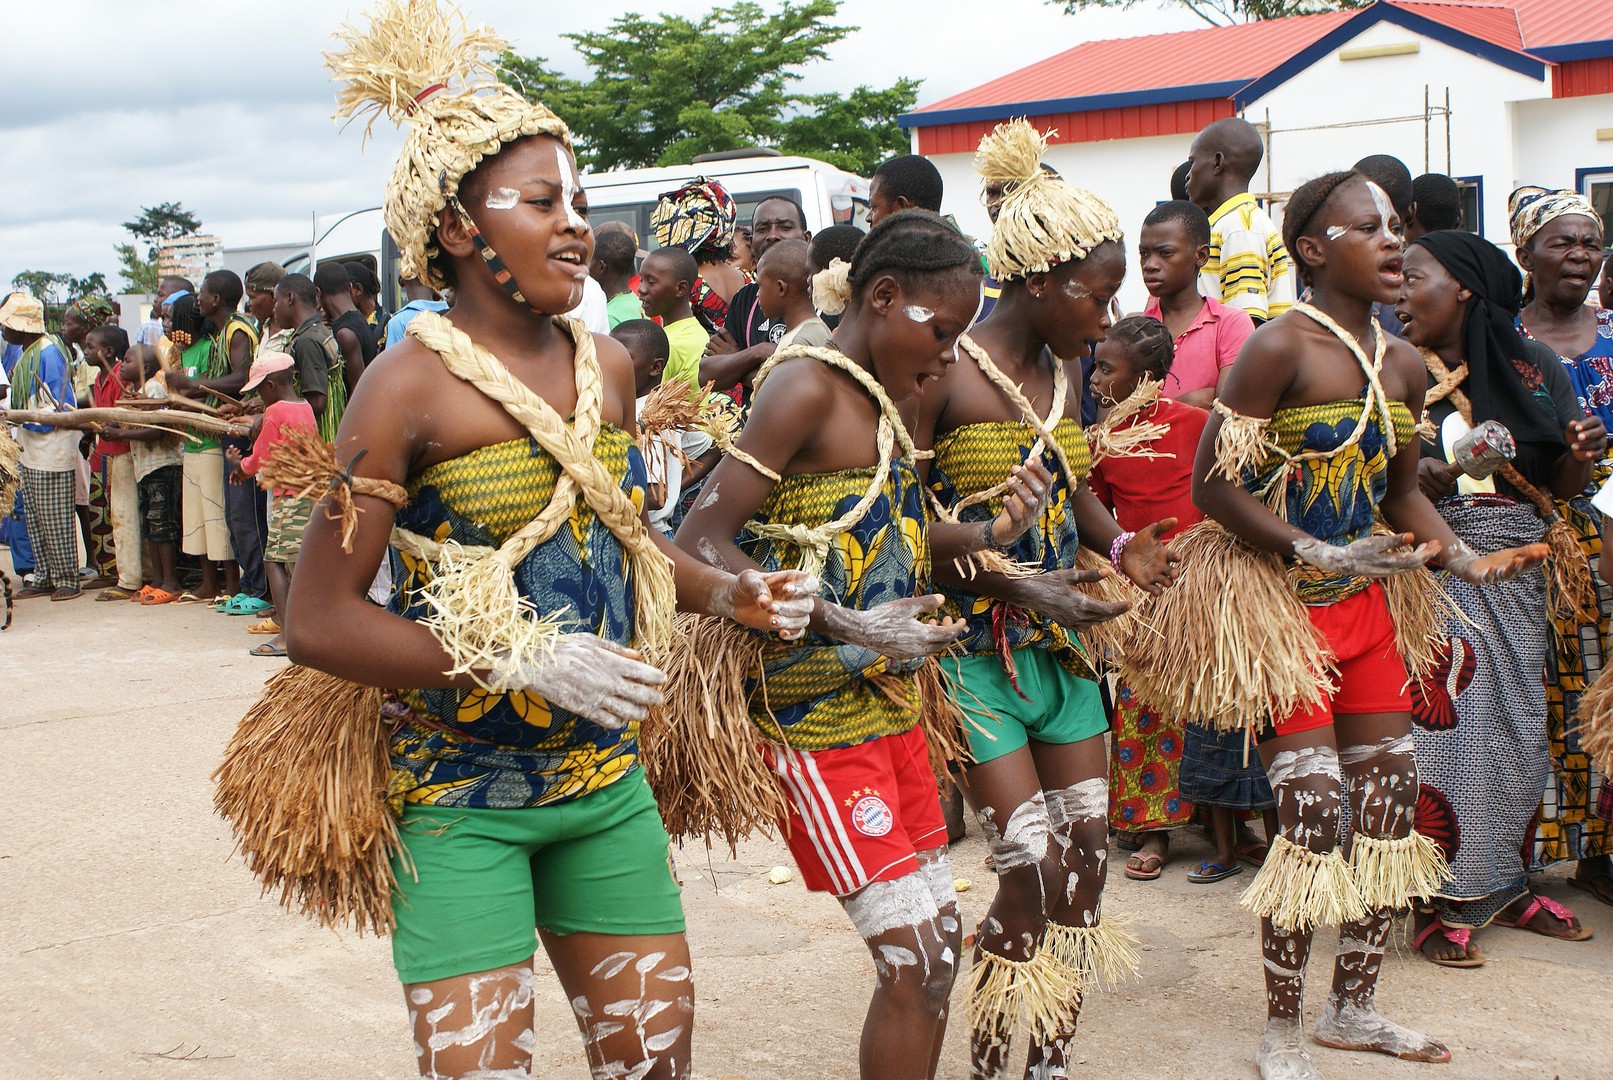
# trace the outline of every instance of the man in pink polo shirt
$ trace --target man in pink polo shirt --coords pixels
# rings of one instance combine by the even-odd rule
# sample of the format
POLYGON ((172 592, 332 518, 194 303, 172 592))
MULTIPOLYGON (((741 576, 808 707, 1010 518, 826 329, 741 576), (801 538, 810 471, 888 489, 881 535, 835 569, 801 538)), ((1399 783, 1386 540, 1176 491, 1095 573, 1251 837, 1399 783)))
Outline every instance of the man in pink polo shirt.
POLYGON ((1138 242, 1143 281, 1150 295, 1143 314, 1163 321, 1175 342, 1175 358, 1163 389, 1164 395, 1183 403, 1209 410, 1224 378, 1255 326, 1246 312, 1199 293, 1199 272, 1209 259, 1210 223, 1204 211, 1189 201, 1171 201, 1158 205, 1145 219, 1138 242))

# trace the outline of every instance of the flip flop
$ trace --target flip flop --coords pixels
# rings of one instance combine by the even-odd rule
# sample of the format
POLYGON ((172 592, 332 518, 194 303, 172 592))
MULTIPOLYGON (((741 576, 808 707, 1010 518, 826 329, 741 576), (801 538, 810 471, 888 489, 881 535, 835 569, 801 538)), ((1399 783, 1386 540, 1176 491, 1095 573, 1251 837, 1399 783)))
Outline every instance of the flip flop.
POLYGON ((45 596, 52 596, 53 590, 47 587, 26 586, 15 593, 15 599, 30 599, 45 596))
POLYGON ((283 658, 288 655, 284 647, 275 645, 271 642, 265 642, 247 651, 253 656, 268 658, 283 658))
POLYGON ((281 632, 281 627, 273 618, 266 618, 249 626, 247 631, 251 634, 262 635, 273 635, 281 632))
POLYGON ((1582 925, 1575 928, 1571 925, 1576 919, 1568 908, 1541 894, 1530 894, 1531 900, 1519 917, 1510 921, 1503 919, 1499 913, 1492 921, 1498 925, 1525 930, 1551 938, 1568 941, 1582 941, 1591 939, 1594 935, 1591 929, 1582 925), (1568 929, 1568 933, 1554 933, 1536 928, 1529 923, 1543 909, 1568 929))
POLYGON ((1125 832, 1117 832, 1115 842, 1118 849, 1127 852, 1135 852, 1140 850, 1142 844, 1135 838, 1136 834, 1125 832))
POLYGON ((208 602, 207 598, 200 597, 189 590, 185 590, 175 598, 175 603, 186 604, 195 604, 208 602))
POLYGON ((1211 884, 1242 873, 1243 869, 1241 865, 1235 861, 1228 867, 1215 862, 1206 861, 1201 863, 1197 869, 1189 872, 1187 876, 1188 881, 1195 884, 1211 884))
POLYGON ((94 599, 98 602, 125 601, 135 598, 138 593, 114 585, 102 590, 94 599))
POLYGON ((1239 860, 1256 868, 1262 867, 1269 852, 1268 845, 1255 841, 1235 848, 1235 855, 1239 860))
POLYGON ((210 605, 215 610, 223 610, 234 598, 233 594, 221 594, 214 598, 210 605))
POLYGON ((179 595, 151 586, 149 594, 142 598, 138 598, 138 602, 144 606, 153 606, 177 602, 181 599, 179 595))
POLYGON ((1471 942, 1471 929, 1449 926, 1436 914, 1433 921, 1414 937, 1413 945, 1424 957, 1436 965, 1464 969, 1482 966, 1486 959, 1471 942), (1421 949, 1425 941, 1437 931, 1446 941, 1463 949, 1463 956, 1459 958, 1440 958, 1430 956, 1421 949))
POLYGON ((67 601, 75 599, 82 595, 82 590, 76 586, 63 585, 55 589, 51 596, 51 601, 56 602, 67 601))
POLYGON ((224 614, 235 616, 247 616, 260 614, 273 607, 271 602, 244 594, 236 594, 220 608, 224 614))
POLYGON ((1125 876, 1133 880, 1146 881, 1155 880, 1161 876, 1166 859, 1155 852, 1144 853, 1139 851, 1133 853, 1126 862, 1123 869, 1125 876))

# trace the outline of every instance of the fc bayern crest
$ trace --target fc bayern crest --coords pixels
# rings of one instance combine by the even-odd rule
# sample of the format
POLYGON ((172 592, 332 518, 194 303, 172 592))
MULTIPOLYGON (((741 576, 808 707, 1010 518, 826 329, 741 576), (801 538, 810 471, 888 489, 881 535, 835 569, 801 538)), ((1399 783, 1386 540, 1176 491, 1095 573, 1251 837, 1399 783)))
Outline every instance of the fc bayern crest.
POLYGON ((856 802, 851 811, 852 823, 857 830, 867 836, 876 837, 884 836, 890 832, 894 823, 893 815, 884 800, 877 795, 870 794, 862 797, 856 802))

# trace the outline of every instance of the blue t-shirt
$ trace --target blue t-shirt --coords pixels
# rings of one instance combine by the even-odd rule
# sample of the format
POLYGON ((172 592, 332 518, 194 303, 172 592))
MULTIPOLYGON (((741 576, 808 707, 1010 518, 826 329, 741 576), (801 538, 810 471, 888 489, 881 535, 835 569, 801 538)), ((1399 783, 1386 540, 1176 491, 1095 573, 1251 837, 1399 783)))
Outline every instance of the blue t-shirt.
POLYGON ((383 348, 389 348, 400 342, 405 335, 408 324, 421 312, 426 311, 440 313, 447 310, 449 305, 445 301, 435 300, 411 300, 388 320, 383 348))

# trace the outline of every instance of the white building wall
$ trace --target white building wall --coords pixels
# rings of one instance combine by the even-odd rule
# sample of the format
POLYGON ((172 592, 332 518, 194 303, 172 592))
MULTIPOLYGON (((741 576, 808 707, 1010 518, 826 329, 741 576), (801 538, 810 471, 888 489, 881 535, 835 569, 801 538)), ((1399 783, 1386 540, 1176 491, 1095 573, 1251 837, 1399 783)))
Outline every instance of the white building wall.
POLYGON ((1251 121, 1264 122, 1269 108, 1272 129, 1270 191, 1287 192, 1320 173, 1347 167, 1368 154, 1387 153, 1401 158, 1415 175, 1429 170, 1459 177, 1482 176, 1482 227, 1490 240, 1505 241, 1505 197, 1510 190, 1513 156, 1512 102, 1543 98, 1550 105, 1550 79, 1536 80, 1383 21, 1345 45, 1345 49, 1418 41, 1419 53, 1341 62, 1336 54, 1322 59, 1250 106, 1245 113, 1251 121), (1447 159, 1445 117, 1434 117, 1426 128, 1422 120, 1425 85, 1433 105, 1443 106, 1447 88, 1450 94, 1450 151, 1447 159), (1401 116, 1417 116, 1414 122, 1309 131, 1284 130, 1401 116))
POLYGON ((1613 94, 1517 103, 1512 110, 1514 154, 1513 168, 1502 196, 1517 186, 1528 184, 1552 188, 1575 188, 1575 170, 1586 169, 1613 170, 1613 141, 1597 139, 1597 131, 1613 125, 1613 94))
MULTIPOLYGON (((1335 51, 1248 106, 1244 118, 1273 128, 1267 160, 1250 186, 1254 191, 1285 194, 1311 178, 1379 152, 1401 157, 1414 175, 1427 171, 1482 177, 1484 234, 1500 244, 1507 240, 1505 197, 1519 181, 1516 159, 1551 163, 1552 184, 1571 187, 1574 168, 1613 164, 1613 143, 1595 143, 1596 115, 1604 127, 1613 120, 1610 97, 1552 100, 1549 79, 1536 80, 1386 22, 1375 24, 1342 47, 1353 48, 1418 41, 1417 54, 1341 61, 1335 51), (1450 151, 1447 160, 1445 118, 1435 116, 1424 129, 1424 86, 1433 104, 1443 108, 1447 87, 1451 98, 1450 151), (1416 117, 1413 121, 1361 127, 1324 126, 1397 117, 1416 117)), ((1127 235, 1129 272, 1119 298, 1126 311, 1140 310, 1146 298, 1137 268, 1134 242, 1143 217, 1157 202, 1168 198, 1170 173, 1186 158, 1192 135, 1054 145, 1045 159, 1067 179, 1097 193, 1116 209, 1127 235)), ((967 233, 985 237, 988 226, 970 153, 934 156, 946 186, 945 207, 967 233)), ((1281 221, 1280 203, 1273 216, 1281 221)))

